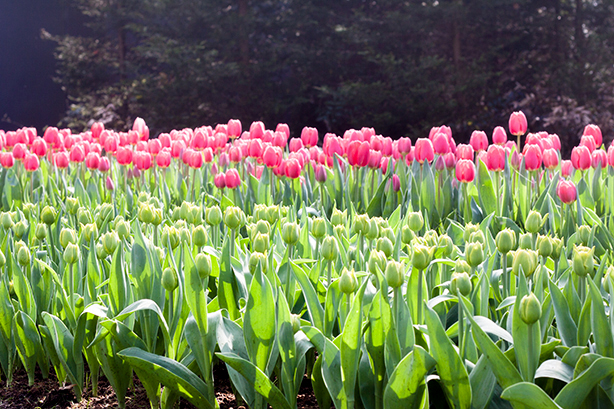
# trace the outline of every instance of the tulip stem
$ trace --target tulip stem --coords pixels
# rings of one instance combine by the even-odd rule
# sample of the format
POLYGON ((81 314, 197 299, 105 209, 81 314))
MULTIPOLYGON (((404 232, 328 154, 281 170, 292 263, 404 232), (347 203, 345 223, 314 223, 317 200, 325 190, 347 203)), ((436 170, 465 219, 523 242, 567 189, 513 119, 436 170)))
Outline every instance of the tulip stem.
POLYGON ((580 276, 579 274, 578 278, 579 282, 579 286, 578 293, 582 305, 584 305, 586 297, 586 276, 580 276))
MULTIPOLYGON (((528 355, 531 368, 533 368, 533 362, 532 362, 534 354, 533 338, 534 324, 535 323, 532 323, 527 326, 528 355)), ((534 382, 534 370, 530 369, 532 373, 526 375, 531 379, 525 379, 526 382, 534 382)))
POLYGON ((507 269, 507 253, 503 254, 504 253, 501 253, 502 261, 502 269, 503 285, 503 289, 502 300, 506 299, 508 297, 509 291, 509 277, 507 269))
POLYGON ((401 291, 401 287, 395 287, 393 291, 393 322, 398 332, 398 328, 399 324, 398 322, 399 316, 399 303, 402 296, 401 291))
POLYGON ((329 288, 331 285, 332 267, 332 261, 328 261, 327 268, 327 284, 329 288))
POLYGON ((417 323, 418 325, 422 324, 422 320, 423 288, 423 270, 421 269, 419 270, 418 271, 418 288, 417 299, 418 303, 417 308, 417 323))
POLYGON ((70 300, 70 304, 73 314, 74 315, 76 320, 75 304, 74 297, 74 263, 70 263, 69 266, 69 286, 70 300))
POLYGON ((461 361, 464 365, 465 361, 464 344, 464 324, 463 309, 461 304, 462 302, 460 293, 457 288, 458 315, 458 344, 461 361))
POLYGON ((288 258, 286 266, 286 280, 285 291, 287 300, 290 307, 291 309, 293 306, 293 298, 291 294, 290 295, 291 277, 291 270, 290 261, 292 257, 293 244, 289 244, 288 247, 288 258))

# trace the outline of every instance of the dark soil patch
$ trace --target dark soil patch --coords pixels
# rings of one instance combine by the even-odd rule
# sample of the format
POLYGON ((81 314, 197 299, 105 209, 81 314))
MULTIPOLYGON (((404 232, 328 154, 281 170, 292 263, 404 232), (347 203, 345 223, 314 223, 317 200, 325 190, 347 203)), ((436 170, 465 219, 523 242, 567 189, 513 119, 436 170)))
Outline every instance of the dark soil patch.
MULTIPOLYGON (((48 379, 43 379, 41 374, 37 371, 35 385, 29 386, 26 372, 21 368, 14 374, 11 386, 7 388, 4 379, 0 391, 0 409, 110 409, 119 407, 115 393, 106 379, 101 374, 98 385, 98 396, 94 397, 88 384, 88 389, 84 391, 82 400, 77 402, 71 385, 60 385, 53 370, 48 379)), ((239 405, 234 395, 225 365, 219 363, 214 369, 216 396, 221 409, 247 409, 246 404, 239 405)), ((150 408, 150 405, 145 390, 136 376, 132 386, 129 390, 126 399, 126 409, 132 409, 150 408)), ((298 409, 314 409, 318 408, 317 402, 311 388, 311 382, 305 377, 298 395, 298 409)), ((180 409, 194 409, 195 407, 188 402, 182 399, 179 404, 180 409)))

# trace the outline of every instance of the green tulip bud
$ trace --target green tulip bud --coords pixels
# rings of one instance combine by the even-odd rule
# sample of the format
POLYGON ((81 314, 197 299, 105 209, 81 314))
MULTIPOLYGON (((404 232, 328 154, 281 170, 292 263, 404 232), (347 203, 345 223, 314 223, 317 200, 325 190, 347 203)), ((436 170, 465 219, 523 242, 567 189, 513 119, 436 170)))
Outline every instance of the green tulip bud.
POLYGON ((331 224, 335 226, 341 225, 345 225, 346 224, 347 216, 347 209, 342 212, 335 208, 334 207, 331 217, 331 224))
POLYGON ((63 257, 64 261, 68 264, 73 264, 77 262, 79 260, 80 256, 80 249, 78 245, 72 243, 68 243, 68 244, 65 248, 63 255, 63 257))
MULTIPOLYGON (((54 208, 47 205, 43 209, 41 213, 41 219, 45 224, 49 226, 55 223, 55 222, 57 218, 57 212, 54 208)), ((6 227, 5 221, 3 217, 2 222, 2 223, 6 230, 6 227)))
POLYGON ((77 218, 80 224, 84 224, 92 223, 93 219, 90 212, 87 208, 83 207, 80 207, 77 212, 77 218))
POLYGON ((254 208, 252 213, 254 221, 258 221, 262 220, 267 221, 268 217, 267 206, 262 204, 255 204, 254 208))
POLYGON ((470 237, 469 241, 475 243, 479 243, 483 245, 484 245, 485 241, 485 237, 484 234, 481 230, 477 230, 479 231, 473 232, 470 236, 470 237))
POLYGON ((73 229, 67 228, 62 228, 59 238, 60 238, 60 243, 63 248, 66 248, 69 243, 76 244, 77 242, 77 237, 76 233, 73 229))
POLYGON ((560 258, 563 247, 563 241, 559 238, 554 237, 556 238, 551 238, 552 248, 551 258, 557 262, 560 258))
POLYGON ((196 254, 195 263, 196 267, 201 279, 208 277, 211 273, 212 269, 212 265, 211 258, 208 254, 202 253, 196 254))
POLYGON ((384 252, 376 250, 372 250, 369 256, 368 263, 368 269, 371 274, 376 274, 377 271, 384 272, 386 267, 387 258, 384 252))
POLYGON ((380 231, 380 237, 384 237, 389 239, 392 244, 394 245, 396 241, 396 236, 394 232, 391 227, 387 227, 385 228, 381 228, 380 231))
POLYGON ((96 246, 96 255, 98 259, 105 259, 108 255, 102 243, 97 243, 96 246))
POLYGON ((346 237, 347 232, 344 225, 337 225, 333 227, 333 229, 334 233, 339 237, 346 237))
POLYGON ((402 243, 406 245, 410 243, 414 238, 415 236, 413 232, 409 226, 405 225, 404 224, 401 228, 401 239, 402 243))
POLYGON ((183 201, 180 207, 179 213, 180 219, 187 221, 190 213, 190 205, 188 202, 184 201, 183 201))
POLYGON ((518 275, 521 267, 525 276, 527 277, 531 276, 534 272, 537 266, 537 252, 532 250, 526 249, 521 248, 514 252, 513 256, 512 267, 512 273, 518 275))
POLYGON ((552 242, 550 238, 549 237, 540 235, 537 240, 537 249, 539 256, 546 258, 550 256, 552 254, 553 248, 552 242))
POLYGON ((516 244, 516 234, 511 228, 507 228, 500 231, 496 236, 495 241, 497 249, 499 252, 505 255, 506 254, 515 248, 516 244))
POLYGON ((542 310, 541 305, 534 293, 530 293, 530 294, 523 297, 520 302, 520 311, 519 311, 522 321, 529 325, 536 323, 540 318, 542 314, 542 310))
POLYGON ((300 232, 299 225, 294 222, 286 222, 282 227, 281 233, 283 241, 287 244, 292 245, 296 244, 300 237, 300 232))
POLYGON ((415 268, 419 270, 423 270, 427 268, 430 263, 432 259, 433 254, 432 250, 425 246, 420 244, 417 244, 413 246, 412 264, 415 268))
POLYGON ((589 239, 590 237, 591 229, 590 227, 586 225, 581 225, 577 230, 577 236, 581 244, 585 246, 588 246, 589 239))
POLYGON ((466 244, 465 252, 466 254, 466 260, 468 264, 472 267, 476 267, 484 261, 483 244, 476 242, 471 242, 466 244))
POLYGON ((312 220, 311 232, 314 238, 318 240, 322 239, 326 234, 326 223, 324 219, 319 217, 312 220))
POLYGON ((332 261, 336 260, 338 253, 338 245, 335 237, 331 236, 324 237, 321 247, 321 253, 322 257, 328 261, 332 261))
POLYGON ((459 273, 455 272, 452 277, 450 284, 450 291, 453 295, 457 295, 457 290, 462 295, 466 297, 471 293, 472 287, 472 282, 468 273, 464 272, 459 273))
POLYGON ((255 273, 257 266, 260 262, 262 272, 263 271, 267 271, 266 270, 268 266, 268 261, 267 257, 263 254, 262 253, 254 252, 255 253, 251 253, 249 260, 249 265, 250 273, 253 274, 255 273))
POLYGON ((19 239, 26 233, 27 227, 26 223, 23 219, 13 226, 13 231, 16 237, 19 239))
POLYGON ((271 227, 268 221, 266 220, 259 220, 255 225, 255 227, 254 234, 258 233, 262 233, 268 235, 270 235, 271 227))
POLYGON ((216 205, 211 207, 206 208, 205 213, 205 217, 207 224, 212 225, 219 225, 222 221, 222 214, 221 210, 219 206, 216 205))
POLYGON ((463 234, 463 238, 465 242, 469 242, 470 240, 471 234, 479 230, 479 225, 474 224, 472 223, 468 223, 465 227, 464 233, 463 234))
POLYGON ((172 212, 171 215, 172 222, 173 221, 177 221, 181 219, 180 208, 181 207, 175 207, 172 212))
POLYGON ((162 285, 165 290, 169 292, 173 292, 177 288, 179 283, 177 274, 174 270, 169 267, 164 269, 162 276, 162 285))
POLYGON ((283 213, 287 212, 287 208, 281 208, 277 205, 274 205, 267 207, 267 221, 272 225, 279 219, 280 213, 280 212, 283 213))
POLYGON ((422 239, 425 244, 429 247, 435 247, 435 249, 438 245, 439 240, 439 236, 437 232, 436 231, 431 229, 431 230, 426 231, 422 239))
POLYGON ((117 248, 119 244, 119 239, 117 233, 113 232, 108 232, 102 236, 102 242, 105 250, 107 254, 112 255, 115 251, 117 248))
POLYGON ((202 208, 199 206, 193 206, 190 210, 190 217, 192 221, 193 224, 197 225, 201 225, 203 221, 202 214, 202 208))
POLYGON ((30 263, 31 256, 29 248, 24 243, 19 249, 17 252, 17 260, 20 265, 24 266, 30 263))
POLYGON ((241 227, 244 223, 245 216, 243 212, 240 208, 234 206, 230 206, 225 209, 224 215, 224 222, 229 229, 235 230, 241 227))
POLYGON ((162 217, 163 217, 162 213, 162 209, 156 207, 152 207, 154 216, 152 223, 155 226, 159 226, 162 222, 162 217))
POLYGON ((99 210, 97 223, 101 228, 102 223, 106 220, 112 218, 114 213, 114 208, 112 204, 108 203, 103 203, 103 204, 99 206, 99 210))
POLYGON ((83 234, 85 239, 88 244, 92 239, 93 238, 94 240, 98 238, 98 230, 96 224, 92 223, 83 226, 83 234))
POLYGON ((458 273, 471 273, 471 267, 465 260, 459 259, 455 261, 455 272, 458 273))
POLYGON ((368 215, 364 214, 360 214, 355 217, 353 226, 352 227, 352 232, 356 234, 361 234, 365 235, 368 232, 369 228, 369 220, 368 215))
POLYGON ((610 283, 611 279, 614 279, 614 266, 609 266, 607 269, 603 279, 603 286, 606 292, 610 292, 611 291, 610 286, 611 288, 610 283))
POLYGON ((204 247, 207 242, 207 233, 203 225, 197 225, 192 231, 192 243, 197 247, 204 247))
POLYGON ((350 294, 356 291, 358 287, 358 283, 354 271, 349 271, 346 269, 344 269, 341 275, 339 286, 340 290, 345 294, 350 294))
POLYGON ((191 236, 190 231, 186 228, 188 227, 181 227, 178 231, 181 243, 191 243, 191 236))
POLYGON ((408 227, 415 233, 421 230, 424 225, 424 220, 423 216, 421 212, 410 212, 408 216, 407 223, 408 227))
POLYGON ((394 250, 394 246, 392 242, 386 237, 380 237, 377 241, 377 242, 376 246, 377 250, 381 251, 385 254, 387 258, 391 256, 394 250))
POLYGON ((518 248, 530 250, 533 249, 533 241, 531 233, 524 233, 526 234, 521 234, 519 238, 518 248))
POLYGON ((451 238, 447 235, 443 235, 439 236, 438 243, 438 248, 440 248, 444 249, 443 253, 443 257, 447 258, 451 256, 454 250, 454 243, 451 238))
POLYGON ((401 263, 394 261, 389 261, 386 266, 385 273, 386 280, 388 284, 391 288, 398 288, 403 284, 404 280, 404 275, 403 266, 401 263))
POLYGON ((252 245, 253 251, 257 252, 262 253, 264 254, 269 248, 269 235, 264 233, 256 233, 256 235, 253 240, 252 245))
POLYGON ((124 240, 129 241, 130 239, 130 227, 129 223, 123 220, 122 220, 115 224, 115 230, 117 233, 120 240, 124 240))
POLYGON ((147 204, 141 204, 139 207, 138 213, 138 217, 139 221, 144 222, 142 223, 150 224, 153 222, 154 218, 154 212, 151 206, 147 204))
POLYGON ((22 204, 23 209, 22 210, 26 219, 30 219, 30 218, 35 211, 36 207, 37 206, 32 203, 26 202, 22 204))
POLYGON ((69 196, 66 200, 66 210, 69 214, 73 215, 77 214, 77 212, 79 208, 79 202, 78 198, 70 197, 69 196))
POLYGON ((2 212, 0 218, 0 222, 4 228, 6 230, 10 229, 14 224, 13 220, 11 216, 10 212, 2 212))
POLYGON ((594 247, 590 248, 583 246, 574 246, 572 259, 573 271, 579 276, 584 277, 588 275, 593 276, 594 274, 594 253, 595 249, 594 247))
POLYGON ((35 237, 39 240, 41 241, 46 238, 47 234, 47 227, 42 223, 38 223, 35 229, 35 237))
POLYGON ((380 233, 380 229, 376 219, 372 217, 369 221, 369 225, 367 230, 365 234, 365 237, 369 240, 374 240, 378 237, 380 233))
POLYGON ((546 218, 542 218, 541 214, 535 210, 531 210, 528 215, 525 222, 525 228, 527 232, 532 233, 537 233, 541 229, 546 218))

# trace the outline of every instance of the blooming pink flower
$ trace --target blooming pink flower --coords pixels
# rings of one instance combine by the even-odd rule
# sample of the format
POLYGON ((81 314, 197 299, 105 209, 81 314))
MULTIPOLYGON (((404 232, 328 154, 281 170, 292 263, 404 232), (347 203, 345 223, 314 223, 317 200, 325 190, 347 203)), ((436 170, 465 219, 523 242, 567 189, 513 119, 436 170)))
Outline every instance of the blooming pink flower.
POLYGON ((597 149, 592 153, 591 157, 592 161, 592 167, 595 168, 600 167, 602 168, 607 166, 608 162, 606 151, 602 149, 597 149))
POLYGON ((584 145, 580 145, 572 149, 571 157, 571 161, 574 168, 584 171, 590 168, 592 163, 590 149, 584 145))
POLYGON ((37 137, 33 142, 31 146, 31 151, 35 154, 40 157, 45 156, 47 152, 47 144, 44 140, 43 138, 37 137))
POLYGON ((88 153, 85 159, 85 163, 88 169, 92 170, 97 169, 99 168, 101 159, 99 154, 95 152, 91 152, 89 153, 88 153))
POLYGON ((612 167, 614 167, 614 144, 611 144, 607 151, 608 164, 612 167))
POLYGON ((250 131, 250 139, 261 139, 265 131, 265 127, 263 123, 264 122, 258 121, 251 123, 249 133, 250 131))
POLYGON ((459 144, 456 150, 456 155, 457 159, 460 159, 473 160, 474 156, 474 150, 472 146, 467 144, 459 144))
POLYGON ((456 177, 458 181, 466 183, 471 182, 475 179, 475 166, 473 162, 469 160, 464 159, 460 159, 456 165, 456 177))
POLYGON ((304 127, 301 133, 301 139, 303 143, 306 147, 316 146, 318 142, 318 132, 316 128, 310 127, 304 127))
POLYGON ((411 149, 412 146, 411 139, 406 137, 400 137, 398 141, 397 148, 399 152, 403 155, 408 154, 411 149))
POLYGON ((572 181, 566 180, 561 180, 557 186, 556 192, 561 201, 566 204, 570 204, 574 202, 577 198, 577 190, 575 185, 572 181))
POLYGON ((504 148, 499 145, 490 145, 487 151, 486 156, 486 164, 488 169, 492 171, 501 171, 505 169, 505 164, 506 154, 504 148))
POLYGON ((569 177, 573 171, 574 169, 572 162, 569 160, 562 160, 561 163, 561 175, 564 177, 569 177))
POLYGON ((518 111, 512 113, 509 120, 509 129, 511 134, 517 136, 523 135, 527 130, 528 126, 526 117, 522 111, 518 111))
POLYGON ((504 145, 507 141, 507 134, 505 130, 502 126, 498 126, 494 128, 492 136, 492 140, 494 144, 500 145, 504 145))
POLYGON ((54 156, 54 162, 57 168, 64 169, 68 167, 69 161, 69 157, 67 152, 63 151, 55 153, 54 156))
POLYGON ((101 122, 94 122, 91 126, 91 130, 92 138, 94 139, 98 139, 105 128, 103 123, 101 122))
POLYGON ((445 154, 450 152, 450 146, 448 140, 447 134, 441 132, 437 132, 433 137, 431 141, 433 146, 434 153, 441 155, 445 154))
POLYGON ((228 136, 232 138, 236 138, 240 136, 242 133, 242 125, 239 119, 230 119, 227 125, 227 132, 228 136))
POLYGON ((556 150, 552 148, 548 149, 543 150, 543 163, 546 169, 551 169, 551 170, 557 167, 559 162, 559 158, 556 150))
POLYGON ((478 152, 484 150, 488 149, 488 139, 486 133, 483 131, 479 131, 477 130, 472 132, 472 134, 470 138, 470 145, 473 147, 474 151, 478 152))
POLYGON ((539 145, 525 145, 523 152, 526 170, 531 171, 536 170, 540 168, 542 164, 542 154, 539 145))
POLYGON ((133 153, 131 149, 126 147, 118 147, 116 154, 116 156, 117 160, 120 165, 127 165, 131 163, 133 158, 133 153))
POLYGON ((163 148, 158 154, 156 157, 156 163, 159 167, 164 168, 166 168, 170 166, 171 160, 171 153, 169 148, 163 148))
POLYGON ((9 152, 0 152, 0 164, 5 168, 12 168, 14 165, 14 159, 13 155, 9 152))
POLYGON ((591 154, 597 147, 597 145, 593 135, 583 135, 581 138, 579 146, 586 146, 591 154))
POLYGON ((290 130, 288 125, 284 123, 280 123, 278 124, 277 125, 275 131, 284 133, 286 136, 286 138, 289 138, 290 134, 290 130))
POLYGON ((23 161, 23 164, 26 171, 31 172, 36 171, 39 167, 40 163, 37 155, 31 153, 27 153, 23 161))
POLYGON ((236 169, 232 168, 232 169, 227 170, 224 176, 225 186, 231 189, 234 189, 241 185, 241 180, 238 172, 236 169))
POLYGON ((598 125, 590 124, 585 126, 583 133, 583 135, 592 135, 594 139, 596 146, 596 147, 600 147, 602 144, 603 139, 602 138, 602 134, 601 130, 598 125))
POLYGON ((271 146, 267 146, 262 155, 263 162, 267 167, 271 168, 275 168, 280 166, 282 162, 283 156, 283 152, 280 147, 271 146))
POLYGON ((399 192, 401 186, 400 185, 400 179, 398 175, 396 174, 395 173, 392 177, 392 188, 394 192, 399 192))
POLYGON ((355 140, 349 143, 347 151, 348 159, 348 163, 352 166, 356 166, 363 167, 368 165, 370 157, 370 146, 369 142, 362 142, 355 140))
POLYGON ((431 162, 434 158, 434 153, 433 146, 431 140, 424 138, 419 138, 415 144, 414 155, 416 160, 421 164, 425 161, 431 162))
POLYGON ((291 179, 295 179, 299 177, 301 172, 301 166, 299 162, 296 158, 289 158, 289 159, 285 161, 284 173, 286 177, 290 178, 291 179))
POLYGON ((149 129, 144 120, 143 118, 137 117, 134 122, 132 130, 137 132, 139 141, 140 140, 147 141, 149 138, 149 129))
POLYGON ((290 152, 296 152, 304 147, 303 142, 301 139, 297 138, 291 138, 289 144, 289 148, 290 152))

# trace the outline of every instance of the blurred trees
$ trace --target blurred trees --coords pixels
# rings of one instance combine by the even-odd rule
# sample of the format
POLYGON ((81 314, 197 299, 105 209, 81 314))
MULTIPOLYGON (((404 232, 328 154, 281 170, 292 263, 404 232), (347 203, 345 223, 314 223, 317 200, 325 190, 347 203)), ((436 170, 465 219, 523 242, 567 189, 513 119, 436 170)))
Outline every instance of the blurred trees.
POLYGON ((495 125, 506 124, 511 110, 522 109, 530 120, 530 130, 549 130, 574 144, 585 123, 598 123, 606 133, 614 126, 614 53, 614 0, 431 0, 427 1, 369 0, 70 0, 90 17, 91 38, 42 34, 57 43, 58 79, 72 103, 63 124, 82 130, 91 119, 101 119, 113 127, 125 127, 137 116, 142 116, 155 131, 225 122, 230 118, 240 118, 246 127, 252 120, 263 120, 270 128, 279 122, 287 122, 297 134, 304 125, 317 126, 321 132, 340 132, 353 127, 372 126, 385 136, 424 136, 433 125, 449 124, 459 138, 467 138, 474 128, 491 132, 495 125))

